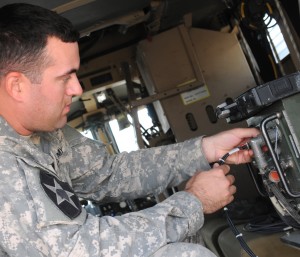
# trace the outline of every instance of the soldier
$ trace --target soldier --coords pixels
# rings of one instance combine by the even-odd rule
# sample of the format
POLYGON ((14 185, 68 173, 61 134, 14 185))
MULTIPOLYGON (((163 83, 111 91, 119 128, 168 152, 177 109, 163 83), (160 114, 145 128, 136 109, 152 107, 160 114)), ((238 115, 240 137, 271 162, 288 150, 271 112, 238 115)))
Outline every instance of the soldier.
MULTIPOLYGON (((101 143, 87 138, 65 124, 73 96, 81 96, 82 90, 75 73, 79 68, 78 33, 68 20, 49 10, 28 4, 12 4, 0 8, 0 186, 1 209, 0 214, 0 256, 131 256, 203 256, 215 256, 202 245, 181 242, 187 237, 196 233, 204 223, 203 213, 213 213, 232 201, 235 192, 234 177, 228 174, 230 168, 227 164, 212 168, 208 164, 216 161, 227 152, 245 140, 258 134, 257 129, 234 129, 211 136, 192 139, 182 143, 109 156, 101 143), (159 193, 188 179, 185 190, 176 193, 162 202, 150 208, 116 217, 97 217, 87 213, 80 205, 79 198, 103 202, 137 198, 159 193)), ((228 163, 244 163, 250 161, 252 153, 247 149, 228 157, 228 163)))

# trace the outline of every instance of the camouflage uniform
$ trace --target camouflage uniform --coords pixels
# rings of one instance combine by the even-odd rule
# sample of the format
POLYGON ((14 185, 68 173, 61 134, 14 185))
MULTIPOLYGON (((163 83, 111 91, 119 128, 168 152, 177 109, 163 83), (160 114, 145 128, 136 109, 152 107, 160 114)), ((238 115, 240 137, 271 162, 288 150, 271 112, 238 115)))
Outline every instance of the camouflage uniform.
POLYGON ((157 257, 170 256, 197 256, 215 256, 202 245, 181 243, 186 237, 194 234, 203 224, 203 216, 201 204, 194 196, 186 192, 179 192, 151 208, 114 217, 106 216, 100 218, 86 213, 78 201, 78 197, 98 201, 109 202, 142 197, 152 193, 160 193, 166 188, 189 178, 197 170, 210 168, 201 151, 201 139, 190 140, 183 143, 110 156, 102 143, 84 137, 75 130, 67 126, 63 129, 50 133, 37 133, 28 137, 20 136, 0 116, 0 191, 1 202, 0 219, 0 256, 75 256, 103 256, 107 257, 128 256, 153 256, 157 257))

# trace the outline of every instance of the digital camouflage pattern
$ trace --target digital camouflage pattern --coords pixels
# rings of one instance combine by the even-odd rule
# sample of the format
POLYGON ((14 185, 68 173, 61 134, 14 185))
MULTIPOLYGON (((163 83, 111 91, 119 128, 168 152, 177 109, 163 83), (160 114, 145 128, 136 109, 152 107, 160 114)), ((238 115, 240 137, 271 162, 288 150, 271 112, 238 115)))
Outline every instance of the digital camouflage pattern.
POLYGON ((81 256, 130 257, 145 256, 165 257, 163 256, 182 257, 197 256, 208 257, 215 256, 201 245, 180 242, 197 232, 203 224, 203 216, 201 204, 194 196, 186 192, 178 192, 155 206, 144 210, 115 217, 106 216, 101 218, 90 215, 76 202, 81 198, 104 202, 119 201, 126 199, 133 199, 162 192, 168 187, 177 185, 191 176, 197 170, 208 170, 209 165, 201 152, 201 138, 191 140, 181 143, 112 156, 108 155, 105 146, 101 143, 87 138, 68 126, 52 133, 38 133, 28 137, 20 136, 0 116, 0 195, 1 199, 0 222, 0 256, 56 256, 81 256))

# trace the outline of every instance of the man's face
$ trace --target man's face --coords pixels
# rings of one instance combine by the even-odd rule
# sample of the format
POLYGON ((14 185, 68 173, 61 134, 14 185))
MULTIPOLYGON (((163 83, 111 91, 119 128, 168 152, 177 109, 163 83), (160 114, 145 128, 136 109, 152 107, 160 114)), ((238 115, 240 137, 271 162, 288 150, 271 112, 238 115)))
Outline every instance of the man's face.
POLYGON ((72 102, 72 97, 77 96, 82 94, 82 89, 76 75, 80 63, 78 45, 77 43, 65 43, 54 37, 48 39, 48 43, 46 48, 46 52, 51 64, 42 71, 42 79, 40 84, 30 84, 25 105, 27 118, 26 123, 26 128, 29 132, 40 131, 52 131, 65 125, 67 121, 67 114, 70 110, 70 106, 72 102))

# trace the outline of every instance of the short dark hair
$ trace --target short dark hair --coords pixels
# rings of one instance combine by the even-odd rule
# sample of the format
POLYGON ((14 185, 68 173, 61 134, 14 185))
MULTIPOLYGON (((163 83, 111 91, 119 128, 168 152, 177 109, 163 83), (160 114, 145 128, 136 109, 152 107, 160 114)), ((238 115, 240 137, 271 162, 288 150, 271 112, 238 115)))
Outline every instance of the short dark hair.
POLYGON ((14 4, 10 4, 0 8, 0 76, 5 75, 12 71, 16 71, 24 73, 33 83, 39 83, 35 81, 39 79, 39 75, 46 64, 47 57, 45 54, 45 50, 47 43, 48 37, 55 37, 64 42, 76 42, 79 38, 79 34, 70 21, 54 12, 50 10, 34 5, 22 3, 16 3, 14 4))

